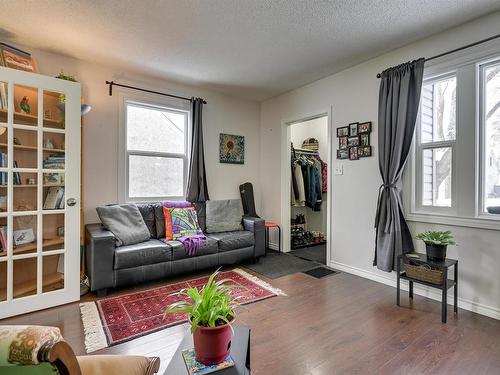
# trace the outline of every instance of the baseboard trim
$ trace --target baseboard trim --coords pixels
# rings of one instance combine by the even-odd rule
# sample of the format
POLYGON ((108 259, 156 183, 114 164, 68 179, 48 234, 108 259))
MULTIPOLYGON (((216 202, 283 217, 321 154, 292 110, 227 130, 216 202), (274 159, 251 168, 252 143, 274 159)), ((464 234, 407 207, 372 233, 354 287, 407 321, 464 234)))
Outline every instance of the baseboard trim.
MULTIPOLYGON (((335 269, 381 283, 396 288, 396 281, 394 273, 388 274, 389 276, 385 276, 369 271, 334 261, 330 261, 329 266, 335 269)), ((489 317, 500 320, 500 309, 495 307, 489 306, 459 297, 458 300, 458 306, 463 309, 489 317)), ((437 292, 431 288, 414 284, 414 293, 418 295, 438 301, 441 301, 441 293, 437 292)), ((408 289, 408 284, 405 280, 401 280, 401 289, 407 291, 408 289)), ((448 304, 453 305, 453 294, 448 294, 448 304)))
MULTIPOLYGON (((276 251, 279 251, 279 247, 277 243, 269 242, 268 244, 268 248, 276 251)), ((286 252, 287 252, 290 250, 286 251, 283 249, 281 249, 281 251, 286 252)))

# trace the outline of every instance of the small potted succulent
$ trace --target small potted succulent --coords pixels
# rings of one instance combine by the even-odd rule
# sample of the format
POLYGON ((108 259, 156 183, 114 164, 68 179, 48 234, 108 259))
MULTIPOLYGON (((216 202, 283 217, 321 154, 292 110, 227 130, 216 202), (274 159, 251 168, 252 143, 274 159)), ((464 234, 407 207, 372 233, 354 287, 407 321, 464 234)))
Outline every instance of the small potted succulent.
POLYGON ((428 260, 440 261, 444 261, 446 257, 446 251, 448 245, 457 245, 453 238, 451 231, 427 231, 417 235, 416 239, 422 240, 426 246, 426 252, 428 260))
POLYGON ((218 269, 209 278, 206 284, 199 290, 196 288, 185 289, 175 294, 186 299, 173 303, 166 308, 164 315, 175 313, 187 313, 193 336, 195 354, 197 360, 205 365, 212 365, 220 363, 229 355, 229 351, 233 334, 233 330, 231 326, 235 319, 235 315, 234 308, 238 305, 235 298, 231 297, 231 289, 234 287, 226 283, 231 280, 226 279, 215 281, 216 276, 220 273, 218 269))

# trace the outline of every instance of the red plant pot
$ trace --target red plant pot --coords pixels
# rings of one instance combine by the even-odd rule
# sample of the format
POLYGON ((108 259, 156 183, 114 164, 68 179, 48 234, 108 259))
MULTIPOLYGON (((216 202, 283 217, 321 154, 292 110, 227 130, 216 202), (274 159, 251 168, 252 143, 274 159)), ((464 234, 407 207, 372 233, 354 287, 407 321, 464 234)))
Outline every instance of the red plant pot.
POLYGON ((233 335, 231 327, 227 324, 215 327, 210 327, 198 326, 193 335, 194 346, 196 358, 198 361, 206 365, 212 365, 220 363, 229 355, 232 337, 233 335))

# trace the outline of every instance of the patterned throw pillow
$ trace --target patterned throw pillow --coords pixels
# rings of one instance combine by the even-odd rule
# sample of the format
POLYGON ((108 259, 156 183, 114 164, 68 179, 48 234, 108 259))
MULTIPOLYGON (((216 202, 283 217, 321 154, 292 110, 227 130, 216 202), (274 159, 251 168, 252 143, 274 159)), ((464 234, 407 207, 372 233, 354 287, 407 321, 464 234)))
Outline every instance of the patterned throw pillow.
POLYGON ((166 236, 166 240, 175 240, 182 236, 199 234, 202 233, 198 223, 196 210, 192 207, 182 208, 171 208, 163 207, 164 216, 165 218, 166 236))

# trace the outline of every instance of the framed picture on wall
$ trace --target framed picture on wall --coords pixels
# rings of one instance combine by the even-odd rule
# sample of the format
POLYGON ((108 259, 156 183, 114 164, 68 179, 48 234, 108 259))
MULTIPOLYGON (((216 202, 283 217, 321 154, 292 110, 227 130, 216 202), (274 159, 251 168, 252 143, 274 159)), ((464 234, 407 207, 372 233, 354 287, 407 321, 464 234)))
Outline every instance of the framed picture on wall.
POLYGON ((31 72, 38 72, 37 68, 36 63, 29 53, 25 52, 14 47, 8 45, 4 43, 0 43, 0 51, 1 57, 3 61, 3 66, 11 68, 31 72))
POLYGON ((344 149, 342 150, 337 150, 337 159, 348 159, 349 157, 349 151, 348 149, 344 149))
POLYGON ((337 137, 342 137, 349 136, 349 126, 343 126, 345 127, 341 127, 337 128, 337 137))
POLYGON ((220 133, 219 142, 219 157, 220 163, 240 164, 244 164, 244 151, 245 143, 244 136, 235 135, 220 133))
POLYGON ((366 134, 360 134, 359 137, 359 145, 363 147, 365 146, 369 146, 370 144, 370 137, 369 133, 364 133, 366 134))
POLYGON ((358 134, 358 122, 354 122, 356 123, 350 123, 349 126, 349 136, 352 137, 357 136, 358 134))
POLYGON ((358 148, 359 147, 355 146, 349 148, 349 159, 351 160, 355 160, 359 159, 358 148))
POLYGON ((366 133, 370 133, 371 131, 371 122, 365 122, 363 123, 359 123, 358 126, 358 133, 361 134, 366 133))
POLYGON ((358 157, 367 157, 372 156, 372 147, 370 146, 364 146, 362 147, 358 147, 358 157))
POLYGON ((358 146, 359 144, 359 137, 357 136, 353 137, 348 137, 347 140, 347 146, 349 147, 358 146))
POLYGON ((339 137, 339 149, 342 150, 347 149, 348 147, 348 137, 339 137))

